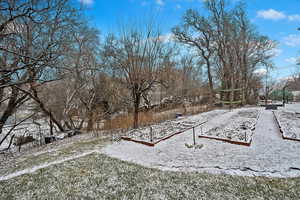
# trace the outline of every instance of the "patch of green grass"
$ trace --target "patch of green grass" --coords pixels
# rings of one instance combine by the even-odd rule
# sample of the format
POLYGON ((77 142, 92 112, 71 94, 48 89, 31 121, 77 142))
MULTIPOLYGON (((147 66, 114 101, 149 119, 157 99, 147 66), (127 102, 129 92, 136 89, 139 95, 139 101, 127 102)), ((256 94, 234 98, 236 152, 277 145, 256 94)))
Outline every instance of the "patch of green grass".
POLYGON ((169 172, 143 167, 138 165, 112 158, 102 154, 92 154, 76 160, 69 161, 40 170, 33 174, 28 174, 5 181, 0 182, 0 199, 148 199, 231 199, 243 199, 247 200, 252 199, 278 199, 282 200, 287 199, 300 199, 300 178, 280 179, 276 178, 252 177, 243 177, 224 175, 214 175, 202 173, 193 173, 169 172))

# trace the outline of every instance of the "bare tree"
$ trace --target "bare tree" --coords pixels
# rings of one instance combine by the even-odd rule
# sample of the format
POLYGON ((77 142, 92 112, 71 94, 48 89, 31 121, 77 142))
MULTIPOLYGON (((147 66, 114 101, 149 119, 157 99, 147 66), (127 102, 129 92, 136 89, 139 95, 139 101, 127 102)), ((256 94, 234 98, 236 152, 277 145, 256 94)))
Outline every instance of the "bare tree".
POLYGON ((150 25, 145 28, 140 29, 135 27, 131 28, 123 29, 119 36, 115 36, 111 35, 107 37, 107 40, 104 49, 104 54, 113 64, 116 70, 119 80, 130 92, 134 110, 134 122, 133 127, 138 128, 138 121, 139 109, 142 95, 148 92, 153 87, 155 83, 158 83, 159 74, 159 70, 162 66, 164 58, 170 56, 172 51, 165 42, 161 39, 159 31, 155 29, 150 25))
POLYGON ((93 110, 95 110, 96 92, 96 83, 100 68, 99 59, 99 52, 100 46, 99 31, 86 25, 82 25, 76 27, 71 34, 72 42, 65 51, 64 55, 65 57, 63 65, 68 74, 65 78, 68 80, 65 82, 66 94, 65 96, 63 114, 64 118, 64 122, 68 128, 75 129, 81 129, 87 117, 88 119, 88 127, 92 127, 92 120, 93 110), (80 118, 80 122, 76 124, 72 119, 71 111, 75 109, 80 118))
POLYGON ((68 0, 57 0, 37 1, 28 0, 24 1, 2 1, 3 5, 3 9, 1 9, 1 33, 0 52, 1 56, 0 61, 1 64, 0 69, 0 91, 6 90, 10 97, 4 101, 0 100, 0 102, 9 101, 6 111, 2 114, 0 125, 0 132, 8 117, 13 114, 18 107, 26 100, 30 99, 36 103, 45 114, 49 116, 58 128, 63 132, 64 129, 59 122, 45 105, 38 94, 39 88, 45 83, 59 79, 60 65, 64 49, 70 43, 69 35, 72 31, 72 27, 77 26, 79 17, 77 9, 73 8, 68 0))
POLYGON ((184 44, 188 45, 191 47, 196 48, 200 57, 205 61, 209 86, 211 93, 211 98, 213 98, 214 90, 213 82, 212 67, 213 67, 212 62, 215 50, 214 46, 213 35, 213 31, 212 26, 210 21, 204 17, 199 15, 197 11, 190 9, 188 9, 183 17, 183 24, 172 29, 172 31, 177 41, 184 44))
MULTIPOLYGON (((273 67, 270 58, 275 55, 271 51, 276 47, 276 43, 265 36, 260 35, 255 29, 248 19, 243 4, 238 4, 232 7, 227 4, 225 0, 211 0, 203 2, 208 12, 207 16, 201 16, 196 10, 188 10, 184 16, 183 21, 183 25, 175 27, 173 31, 178 41, 196 48, 201 53, 199 54, 205 61, 208 74, 208 80, 212 76, 211 72, 211 68, 215 69, 217 77, 220 82, 221 89, 228 91, 223 97, 228 100, 232 101, 240 97, 234 90, 241 89, 243 104, 248 100, 251 89, 249 84, 254 76, 254 71, 260 66, 264 66, 273 67)), ((212 89, 213 82, 210 80, 210 89, 212 89)))

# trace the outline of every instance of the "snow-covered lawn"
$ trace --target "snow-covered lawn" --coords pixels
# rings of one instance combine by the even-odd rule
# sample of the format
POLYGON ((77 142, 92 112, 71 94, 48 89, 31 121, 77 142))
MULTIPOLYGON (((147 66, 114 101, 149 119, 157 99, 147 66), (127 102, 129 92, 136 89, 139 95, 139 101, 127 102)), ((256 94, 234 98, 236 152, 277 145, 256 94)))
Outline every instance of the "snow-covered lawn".
POLYGON ((4 181, 0 181, 0 199, 20 199, 24 200, 41 199, 105 199, 116 200, 120 199, 125 200, 171 200, 175 199, 186 200, 194 199, 209 200, 221 200, 228 199, 233 200, 242 199, 246 200, 255 199, 268 199, 279 200, 299 199, 300 195, 299 185, 300 183, 300 178, 285 179, 258 177, 243 177, 223 175, 216 175, 201 173, 187 173, 169 172, 151 169, 138 165, 121 161, 102 154, 94 153, 86 156, 53 165, 39 169, 33 173, 23 175, 4 181))
MULTIPOLYGON (((300 176, 300 142, 294 141, 283 140, 280 133, 272 112, 263 108, 247 108, 237 109, 231 112, 224 112, 224 110, 217 110, 190 117, 189 120, 196 120, 207 119, 207 116, 214 116, 203 127, 203 133, 217 126, 224 127, 231 123, 238 112, 247 112, 253 110, 260 110, 260 116, 257 122, 253 137, 252 142, 250 147, 237 145, 209 139, 201 138, 197 138, 196 142, 204 146, 201 148, 187 148, 187 144, 193 144, 193 135, 191 130, 175 136, 158 144, 153 147, 149 147, 144 145, 127 141, 123 141, 109 145, 102 150, 106 154, 113 157, 150 167, 174 171, 195 171, 215 173, 223 173, 235 175, 256 176, 281 177, 295 177, 300 176)), ((300 110, 300 106, 297 104, 288 105, 284 110, 300 110)), ((198 136, 201 132, 200 128, 195 130, 198 136)))

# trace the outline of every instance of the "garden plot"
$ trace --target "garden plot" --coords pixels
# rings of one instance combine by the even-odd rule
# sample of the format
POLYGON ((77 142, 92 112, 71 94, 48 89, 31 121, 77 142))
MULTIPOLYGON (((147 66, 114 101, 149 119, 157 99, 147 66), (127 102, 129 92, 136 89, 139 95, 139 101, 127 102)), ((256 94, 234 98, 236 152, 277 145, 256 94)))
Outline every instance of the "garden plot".
MULTIPOLYGON (((220 110, 215 110, 190 117, 187 119, 210 119, 202 127, 203 133, 213 128, 224 126, 232 120, 237 120, 239 116, 244 114, 248 116, 244 111, 250 111, 259 110, 259 118, 255 127, 252 141, 250 146, 246 148, 241 145, 235 145, 217 140, 200 138, 196 141, 197 145, 202 145, 202 148, 188 148, 186 144, 193 144, 193 131, 190 130, 159 143, 152 148, 132 142, 124 141, 116 142, 106 146, 102 152, 108 155, 122 160, 136 163, 144 166, 166 170, 186 172, 195 171, 200 172, 246 176, 289 177, 300 177, 300 143, 287 140, 283 140, 280 134, 272 112, 259 107, 248 108, 243 108, 235 109, 230 112, 220 112, 220 110)), ((295 109, 300 108, 300 105, 290 105, 291 109, 295 109)), ((201 128, 196 128, 195 132, 198 136, 201 132, 201 128)))
POLYGON ((279 110, 281 111, 274 112, 276 118, 282 133, 284 139, 290 139, 300 141, 300 114, 299 112, 289 111, 279 110))
POLYGON ((251 143, 255 128, 259 115, 259 110, 257 109, 249 109, 247 110, 242 110, 237 112, 233 111, 233 113, 225 119, 222 120, 221 123, 216 122, 213 127, 206 127, 205 131, 204 132, 200 132, 199 136, 200 138, 204 138, 215 139, 224 141, 237 144, 248 145, 248 147, 251 143))
POLYGON ((122 139, 129 140, 152 146, 161 141, 169 138, 175 135, 183 132, 196 126, 203 124, 204 122, 195 121, 191 121, 178 119, 179 120, 171 120, 158 124, 147 127, 132 130, 127 133, 126 136, 123 136, 122 139))
POLYGON ((174 120, 169 120, 162 123, 156 124, 154 125, 141 128, 132 130, 126 133, 125 134, 125 135, 121 137, 122 139, 136 142, 144 144, 151 146, 153 146, 158 143, 173 136, 193 128, 193 127, 197 127, 200 126, 205 123, 212 118, 218 115, 225 113, 229 111, 221 110, 217 110, 219 111, 213 111, 204 115, 198 115, 190 116, 174 120))

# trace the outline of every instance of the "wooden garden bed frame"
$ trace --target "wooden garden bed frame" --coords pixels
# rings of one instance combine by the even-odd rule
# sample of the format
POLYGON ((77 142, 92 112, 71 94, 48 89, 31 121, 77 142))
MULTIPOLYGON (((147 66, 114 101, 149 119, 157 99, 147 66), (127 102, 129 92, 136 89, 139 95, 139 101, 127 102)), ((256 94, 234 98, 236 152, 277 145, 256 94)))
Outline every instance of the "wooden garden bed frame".
POLYGON ((273 110, 273 114, 276 122, 279 128, 281 135, 283 139, 288 140, 296 141, 300 142, 300 139, 285 137, 284 134, 284 130, 283 132, 282 127, 279 120, 278 119, 274 111, 273 110))
MULTIPOLYGON (((128 141, 132 141, 133 142, 142 144, 153 147, 157 144, 174 136, 192 129, 200 126, 208 122, 206 121, 197 125, 186 129, 172 134, 161 139, 155 142, 149 142, 141 140, 135 139, 125 136, 121 136, 121 139, 128 141)), ((247 146, 249 147, 251 145, 252 141, 252 136, 249 142, 233 141, 225 138, 221 138, 206 136, 198 136, 198 138, 212 139, 229 143, 239 145, 247 146)), ((254 131, 258 120, 260 116, 260 113, 259 113, 256 119, 256 124, 255 122, 254 128, 251 129, 251 131, 254 131)))
POLYGON ((185 132, 192 129, 200 126, 208 122, 206 121, 204 122, 203 122, 197 125, 180 131, 167 136, 155 142, 149 142, 141 140, 135 139, 130 138, 130 137, 123 136, 120 138, 127 141, 131 141, 133 142, 142 144, 153 147, 157 144, 174 136, 185 132))
POLYGON ((252 142, 252 137, 249 142, 245 142, 235 141, 223 138, 212 137, 208 136, 197 136, 200 138, 211 139, 225 142, 238 145, 248 146, 248 147, 250 146, 252 142))
MULTIPOLYGON (((224 138, 213 137, 209 136, 197 136, 200 138, 210 139, 226 142, 232 144, 241 145, 250 147, 253 138, 251 137, 250 141, 249 142, 235 141, 224 138)), ((259 112, 258 116, 257 116, 255 125, 254 126, 251 130, 251 131, 255 131, 256 125, 260 116, 261 113, 259 112)))

